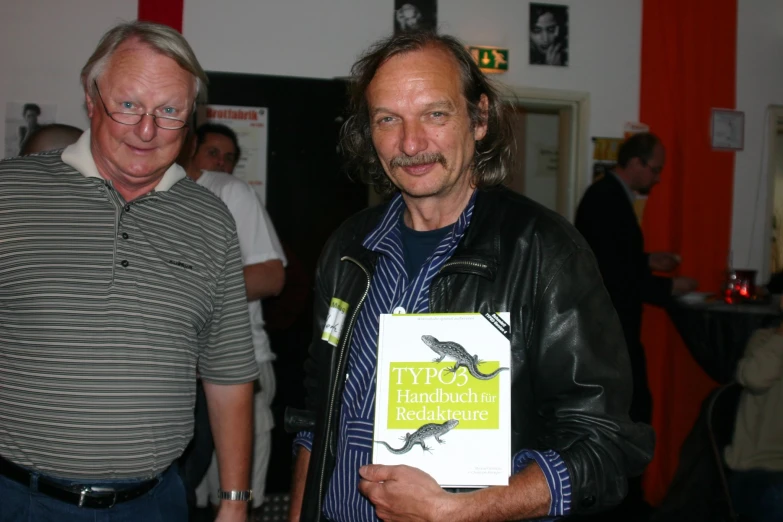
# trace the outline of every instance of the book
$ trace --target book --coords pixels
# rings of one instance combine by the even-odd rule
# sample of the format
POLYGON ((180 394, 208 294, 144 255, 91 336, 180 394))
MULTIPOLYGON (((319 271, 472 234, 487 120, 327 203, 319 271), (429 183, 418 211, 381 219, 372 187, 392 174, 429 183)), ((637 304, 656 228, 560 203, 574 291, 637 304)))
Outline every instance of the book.
POLYGON ((482 487, 508 484, 511 468, 510 427, 510 347, 509 314, 460 313, 456 314, 383 314, 380 319, 377 363, 375 415, 372 462, 378 464, 414 466, 429 474, 443 487, 482 487))

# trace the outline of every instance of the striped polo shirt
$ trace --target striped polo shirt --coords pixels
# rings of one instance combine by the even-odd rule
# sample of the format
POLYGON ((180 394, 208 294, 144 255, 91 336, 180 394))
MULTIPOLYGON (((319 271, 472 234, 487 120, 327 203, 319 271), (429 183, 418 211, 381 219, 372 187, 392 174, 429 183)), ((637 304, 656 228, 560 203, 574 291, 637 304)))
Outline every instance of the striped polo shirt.
POLYGON ((223 385, 253 381, 257 373, 251 338, 239 247, 233 219, 224 204, 208 190, 187 179, 181 167, 171 166, 154 191, 127 203, 98 172, 91 155, 89 131, 65 151, 0 161, 0 456, 50 476, 80 479, 118 479, 151 477, 163 471, 180 455, 192 437, 196 368, 205 380, 223 385))

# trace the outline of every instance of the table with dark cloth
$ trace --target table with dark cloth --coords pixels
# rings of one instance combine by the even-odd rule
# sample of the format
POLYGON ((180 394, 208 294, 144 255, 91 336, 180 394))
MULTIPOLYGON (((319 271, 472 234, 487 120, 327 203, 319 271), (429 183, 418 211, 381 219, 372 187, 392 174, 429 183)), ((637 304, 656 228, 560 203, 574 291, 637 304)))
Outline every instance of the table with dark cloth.
POLYGON ((781 321, 780 296, 774 296, 765 303, 728 304, 721 301, 690 302, 682 299, 674 299, 667 308, 667 312, 690 352, 702 369, 714 380, 721 384, 733 381, 737 363, 741 358, 748 340, 755 330, 779 325, 781 321))
MULTIPOLYGON (((768 303, 727 304, 722 301, 689 301, 681 299, 673 300, 667 307, 668 313, 688 349, 701 368, 714 380, 721 384, 733 381, 737 365, 743 354, 748 340, 755 330, 778 325, 781 321, 780 296, 773 296, 768 303)), ((724 496, 716 460, 711 444, 707 405, 709 396, 702 405, 699 416, 680 449, 678 467, 665 497, 658 506, 649 522, 712 522, 725 520, 726 507, 722 501, 724 496)))

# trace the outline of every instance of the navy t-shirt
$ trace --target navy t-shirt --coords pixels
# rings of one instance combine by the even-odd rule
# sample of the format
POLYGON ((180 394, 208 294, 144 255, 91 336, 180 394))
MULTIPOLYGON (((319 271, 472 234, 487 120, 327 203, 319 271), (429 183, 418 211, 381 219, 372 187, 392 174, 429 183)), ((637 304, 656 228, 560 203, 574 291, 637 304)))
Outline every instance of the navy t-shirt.
POLYGON ((404 255, 406 272, 409 280, 413 279, 426 260, 430 257, 447 233, 452 230, 453 224, 439 229, 428 231, 417 231, 406 226, 401 214, 401 239, 404 255))

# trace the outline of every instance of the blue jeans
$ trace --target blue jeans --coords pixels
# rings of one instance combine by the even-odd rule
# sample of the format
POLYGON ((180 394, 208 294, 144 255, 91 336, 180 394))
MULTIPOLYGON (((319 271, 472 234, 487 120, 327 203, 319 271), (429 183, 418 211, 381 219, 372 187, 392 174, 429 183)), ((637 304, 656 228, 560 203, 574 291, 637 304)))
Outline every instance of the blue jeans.
POLYGON ((744 471, 732 471, 729 476, 729 486, 735 510, 752 522, 783 522, 783 472, 770 471, 758 469, 744 471))
MULTIPOLYGON (((30 488, 0 475, 0 522, 187 522, 188 516, 184 488, 175 465, 161 475, 161 481, 151 490, 142 496, 127 502, 121 503, 107 509, 93 509, 83 508, 48 497, 38 492, 35 486, 30 488)), ((89 482, 95 486, 114 487, 121 488, 138 481, 120 480, 118 481, 101 481, 89 482)), ((65 485, 68 481, 56 480, 65 485)))

